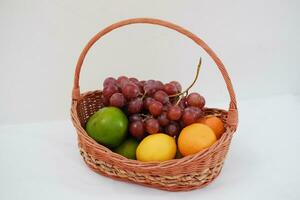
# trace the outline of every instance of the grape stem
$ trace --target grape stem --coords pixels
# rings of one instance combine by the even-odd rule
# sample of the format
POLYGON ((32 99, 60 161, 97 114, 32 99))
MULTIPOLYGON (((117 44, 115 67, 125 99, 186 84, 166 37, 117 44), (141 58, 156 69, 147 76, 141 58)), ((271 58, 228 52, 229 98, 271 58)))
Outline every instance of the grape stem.
POLYGON ((141 98, 143 100, 145 97, 147 93, 146 91, 145 91, 141 98))
POLYGON ((140 113, 140 117, 141 116, 145 118, 149 116, 142 113, 140 113))
POLYGON ((199 62, 197 68, 196 74, 194 79, 192 83, 187 89, 182 92, 172 95, 168 96, 171 97, 176 97, 180 96, 184 94, 188 95, 189 90, 193 87, 198 78, 202 62, 202 58, 200 56, 199 62))
POLYGON ((184 96, 182 94, 179 99, 178 97, 178 99, 175 105, 176 107, 184 96))

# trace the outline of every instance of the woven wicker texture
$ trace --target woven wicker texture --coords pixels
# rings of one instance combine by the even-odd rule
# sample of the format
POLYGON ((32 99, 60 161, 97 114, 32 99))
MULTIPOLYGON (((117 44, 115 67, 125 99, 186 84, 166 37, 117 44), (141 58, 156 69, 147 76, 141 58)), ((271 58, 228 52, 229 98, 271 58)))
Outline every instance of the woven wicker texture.
POLYGON ((119 22, 111 25, 96 34, 88 43, 83 50, 78 60, 75 72, 71 112, 72 120, 77 132, 78 138, 78 143, 81 155, 88 166, 97 173, 116 179, 171 191, 183 191, 190 190, 202 187, 208 184, 216 178, 221 171, 233 134, 236 130, 238 122, 238 116, 236 100, 231 81, 223 64, 213 51, 200 38, 183 28, 171 23, 157 19, 141 18, 136 18, 119 22), (212 114, 220 116, 225 124, 226 131, 218 141, 209 148, 202 151, 194 155, 187 156, 183 158, 160 162, 143 162, 128 159, 113 152, 107 148, 99 144, 89 137, 85 131, 84 127, 89 117, 103 106, 101 95, 101 91, 93 91, 82 94, 80 93, 79 82, 80 71, 85 57, 89 50, 97 40, 114 29, 127 25, 137 23, 142 23, 160 25, 172 29, 189 37, 206 51, 216 63, 225 81, 230 97, 230 102, 228 111, 205 108, 205 114, 208 115, 212 114))

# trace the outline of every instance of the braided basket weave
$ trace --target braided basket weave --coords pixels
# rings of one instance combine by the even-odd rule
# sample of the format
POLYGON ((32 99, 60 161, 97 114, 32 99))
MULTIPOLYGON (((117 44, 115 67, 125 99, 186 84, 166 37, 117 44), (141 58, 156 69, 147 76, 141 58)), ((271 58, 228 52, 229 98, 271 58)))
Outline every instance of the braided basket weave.
POLYGON ((203 187, 210 183, 217 177, 221 170, 233 135, 237 128, 238 116, 236 100, 231 81, 223 64, 214 52, 209 48, 205 42, 192 33, 185 29, 172 23, 156 19, 146 18, 136 18, 118 22, 109 26, 98 33, 90 40, 83 50, 78 60, 76 68, 72 96, 71 116, 78 135, 78 143, 81 155, 88 166, 97 173, 116 179, 165 190, 174 191, 185 191, 203 187), (159 25, 172 29, 186 36, 192 40, 206 51, 214 61, 219 69, 225 81, 230 97, 229 111, 218 109, 205 108, 205 115, 211 114, 220 116, 224 123, 226 128, 225 132, 219 140, 209 148, 202 151, 196 154, 177 159, 161 162, 144 162, 128 159, 111 151, 111 150, 99 144, 88 136, 84 128, 89 117, 104 106, 101 97, 101 91, 92 91, 81 94, 79 87, 79 76, 84 59, 89 50, 97 40, 113 30, 120 27, 137 23, 141 23, 159 25))

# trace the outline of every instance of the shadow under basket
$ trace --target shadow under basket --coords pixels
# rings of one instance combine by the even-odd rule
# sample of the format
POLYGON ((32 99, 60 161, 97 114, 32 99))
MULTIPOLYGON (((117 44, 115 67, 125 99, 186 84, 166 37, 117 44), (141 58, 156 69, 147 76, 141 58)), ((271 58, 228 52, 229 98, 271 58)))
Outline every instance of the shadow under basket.
POLYGON ((223 64, 213 51, 200 38, 183 28, 169 22, 156 19, 144 18, 136 18, 119 22, 111 25, 99 32, 91 39, 82 52, 77 63, 75 74, 72 98, 71 116, 78 135, 78 145, 82 156, 85 162, 91 169, 100 174, 115 179, 125 181, 169 191, 187 191, 206 186, 214 180, 219 174, 222 168, 233 135, 237 127, 238 116, 236 100, 229 76, 223 64), (79 76, 83 61, 88 51, 95 42, 103 36, 116 28, 135 23, 142 23, 160 25, 172 29, 185 35, 190 38, 205 50, 215 62, 224 78, 230 97, 230 102, 228 111, 212 108, 204 108, 205 115, 217 115, 223 120, 226 130, 220 139, 209 148, 195 154, 178 159, 174 159, 162 162, 144 162, 128 159, 120 155, 113 152, 104 146, 98 143, 87 135, 84 127, 89 117, 104 106, 101 96, 101 91, 92 91, 81 94, 79 88, 79 76))

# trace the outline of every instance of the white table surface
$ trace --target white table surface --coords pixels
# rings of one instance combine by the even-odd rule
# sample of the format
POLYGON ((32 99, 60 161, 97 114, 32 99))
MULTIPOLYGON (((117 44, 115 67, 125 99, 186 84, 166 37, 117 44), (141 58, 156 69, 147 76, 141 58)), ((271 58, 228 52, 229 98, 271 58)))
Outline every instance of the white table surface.
POLYGON ((300 199, 300 191, 299 187, 300 179, 300 96, 285 95, 271 98, 249 100, 239 102, 240 120, 238 131, 234 138, 222 172, 214 182, 205 188, 188 192, 179 192, 175 193, 162 191, 117 181, 101 176, 89 170, 82 160, 77 147, 75 131, 70 121, 53 122, 17 125, 0 125, 0 200, 15 199, 98 199, 165 199, 231 199, 273 199, 300 199))

